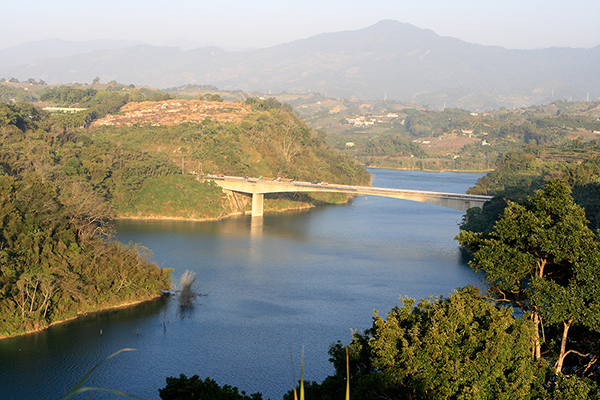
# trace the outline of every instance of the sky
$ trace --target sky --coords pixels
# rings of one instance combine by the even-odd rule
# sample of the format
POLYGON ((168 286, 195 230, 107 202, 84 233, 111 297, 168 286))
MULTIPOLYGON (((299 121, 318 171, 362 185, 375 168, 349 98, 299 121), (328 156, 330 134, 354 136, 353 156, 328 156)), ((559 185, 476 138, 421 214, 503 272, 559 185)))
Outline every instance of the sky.
POLYGON ((0 0, 0 50, 27 42, 55 38, 76 41, 103 39, 137 40, 154 45, 161 45, 173 40, 182 38, 188 41, 205 45, 210 44, 229 49, 262 48, 306 38, 322 33, 362 29, 384 19, 390 19, 431 30, 441 36, 449 36, 468 42, 486 45, 496 45, 511 49, 529 49, 553 47, 581 47, 588 48, 600 45, 600 0, 338 0, 79 0, 0 0))

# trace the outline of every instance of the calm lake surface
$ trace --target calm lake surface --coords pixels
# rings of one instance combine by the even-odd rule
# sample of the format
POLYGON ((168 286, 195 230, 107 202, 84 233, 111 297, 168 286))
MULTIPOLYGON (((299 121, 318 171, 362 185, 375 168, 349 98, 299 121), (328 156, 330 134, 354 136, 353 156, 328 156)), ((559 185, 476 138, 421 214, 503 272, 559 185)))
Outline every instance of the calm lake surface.
MULTIPOLYGON (((202 380, 209 376, 221 385, 228 384, 250 393, 263 392, 263 398, 279 399, 292 388, 293 380, 290 345, 293 351, 295 375, 298 380, 303 347, 305 379, 319 382, 334 372, 327 353, 329 345, 339 340, 347 344, 351 338, 351 331, 370 328, 374 309, 385 315, 404 296, 418 298, 450 293, 455 288, 469 284, 479 285, 480 279, 461 258, 458 242, 454 241, 463 214, 459 211, 422 203, 372 196, 360 196, 347 205, 326 207, 300 212, 268 214, 263 218, 237 217, 215 222, 118 221, 116 225, 119 241, 140 243, 154 251, 154 259, 160 266, 173 268, 177 279, 186 269, 195 272, 204 297, 197 298, 194 309, 182 311, 174 299, 163 299, 124 309, 84 316, 72 322, 52 327, 45 332, 0 341, 0 399, 58 399, 67 393, 99 362, 124 347, 137 350, 122 353, 102 364, 86 381, 85 385, 120 390, 150 399, 158 399, 158 389, 166 386, 166 377, 198 374, 202 380)), ((464 173, 431 173, 415 171, 369 170, 374 176, 373 186, 463 193, 484 174, 464 173)), ((92 399, 122 398, 114 395, 93 392, 92 399)))

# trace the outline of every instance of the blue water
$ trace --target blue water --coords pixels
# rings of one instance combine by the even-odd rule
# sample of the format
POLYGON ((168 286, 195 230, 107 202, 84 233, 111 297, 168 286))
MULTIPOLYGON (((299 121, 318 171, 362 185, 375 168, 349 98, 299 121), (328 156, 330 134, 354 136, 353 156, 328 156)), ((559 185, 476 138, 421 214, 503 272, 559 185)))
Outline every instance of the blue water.
MULTIPOLYGON (((348 344, 352 330, 370 328, 374 308, 385 315, 403 295, 416 298, 449 293, 457 287, 479 283, 479 278, 461 259, 458 243, 454 240, 462 212, 433 205, 373 196, 360 196, 346 205, 326 207, 300 212, 268 214, 263 218, 237 217, 213 222, 149 221, 117 221, 119 241, 140 243, 154 251, 154 259, 160 266, 173 268, 177 278, 186 270, 194 271, 204 297, 197 298, 194 309, 182 311, 174 299, 164 299, 133 307, 85 316, 36 334, 0 341, 0 399, 58 399, 68 392, 95 365, 120 348, 135 348, 103 363, 86 381, 86 385, 120 390, 150 399, 158 399, 158 389, 166 385, 165 377, 198 374, 200 378, 211 377, 221 385, 228 384, 250 393, 262 392, 264 398, 279 399, 292 388, 293 378, 289 347, 293 349, 295 376, 299 378, 300 356, 304 347, 304 379, 321 381, 334 371, 327 354, 328 346, 338 340, 348 344)), ((380 170, 369 170, 374 176, 373 186, 464 193, 483 174, 380 170)), ((93 399, 120 398, 114 395, 94 392, 93 399)))

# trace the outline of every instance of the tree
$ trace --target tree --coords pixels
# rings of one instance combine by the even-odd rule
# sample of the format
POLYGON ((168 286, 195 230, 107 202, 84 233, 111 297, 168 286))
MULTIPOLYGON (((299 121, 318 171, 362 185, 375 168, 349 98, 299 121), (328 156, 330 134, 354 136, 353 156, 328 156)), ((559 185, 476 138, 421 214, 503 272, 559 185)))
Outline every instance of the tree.
POLYGON ((200 95, 199 96, 199 100, 213 101, 216 102, 222 102, 224 101, 222 97, 220 95, 216 94, 206 93, 208 94, 200 95))
POLYGON ((173 96, 166 92, 160 90, 156 90, 151 92, 151 93, 146 95, 149 101, 158 101, 169 100, 173 98, 173 96))
POLYGON ((221 387, 212 379, 206 378, 204 381, 200 380, 198 374, 188 378, 182 373, 179 378, 170 377, 166 379, 168 385, 164 388, 158 390, 161 400, 256 400, 262 400, 262 393, 256 393, 248 395, 243 390, 240 394, 237 387, 232 387, 228 385, 221 387))
POLYGON ((146 100, 146 96, 141 92, 137 90, 135 90, 131 92, 130 96, 130 100, 133 102, 141 102, 146 100))
POLYGON ((97 309, 104 306, 159 295, 161 290, 169 287, 169 271, 164 271, 149 261, 150 254, 138 246, 128 246, 102 240, 100 233, 110 233, 110 227, 106 225, 111 210, 96 193, 78 181, 66 181, 59 188, 55 182, 45 181, 37 173, 29 173, 21 177, 4 175, 0 179, 0 337, 46 326, 50 323, 72 317, 77 313, 97 309))
MULTIPOLYGON (((352 399, 392 398, 397 399, 489 399, 525 399, 543 391, 542 383, 547 368, 533 362, 530 355, 530 347, 534 334, 531 324, 525 320, 514 317, 510 308, 498 308, 491 302, 481 297, 475 287, 466 287, 456 291, 446 299, 440 298, 419 301, 415 306, 415 300, 406 298, 402 300, 403 304, 392 309, 385 320, 376 313, 372 327, 363 334, 356 333, 349 347, 352 399)), ((339 343, 330 349, 337 376, 345 373, 343 346, 339 343)))
POLYGON ((579 360, 574 360, 566 371, 588 376, 598 371, 598 350, 596 345, 583 346, 586 337, 597 335, 600 329, 600 240, 588 227, 583 208, 575 204, 570 194, 570 187, 562 180, 553 180, 521 204, 510 202, 491 233, 486 234, 463 231, 456 238, 473 252, 474 260, 469 263, 475 271, 485 271, 491 294, 497 300, 520 308, 534 324, 536 335, 533 345, 534 358, 541 359, 544 337, 549 351, 554 350, 552 364, 558 374, 564 371, 566 357, 571 354, 580 356, 579 360), (576 339, 568 334, 573 327, 578 327, 580 337, 576 339), (558 344, 553 350, 553 342, 558 344))

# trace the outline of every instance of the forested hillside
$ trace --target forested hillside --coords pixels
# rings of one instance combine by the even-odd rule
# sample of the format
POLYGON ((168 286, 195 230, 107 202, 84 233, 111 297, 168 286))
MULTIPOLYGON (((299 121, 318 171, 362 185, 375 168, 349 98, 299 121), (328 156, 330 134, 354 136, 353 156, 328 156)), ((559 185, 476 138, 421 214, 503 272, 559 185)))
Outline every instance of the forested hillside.
POLYGON ((482 113, 474 113, 458 109, 447 109, 440 111, 413 108, 406 104, 382 101, 365 103, 345 101, 324 101, 318 106, 298 101, 296 103, 307 120, 311 126, 320 126, 328 132, 328 139, 333 146, 344 151, 362 163, 372 167, 433 170, 492 170, 497 158, 509 151, 527 147, 556 145, 561 146, 568 145, 574 140, 585 142, 595 139, 600 131, 600 102, 586 102, 576 103, 560 101, 544 106, 513 110, 499 110, 482 113))
POLYGON ((495 222, 507 204, 507 200, 514 201, 520 201, 532 194, 550 180, 556 178, 563 178, 572 187, 572 195, 576 203, 583 207, 590 228, 596 231, 600 228, 600 142, 594 140, 587 143, 576 141, 567 146, 537 146, 519 150, 509 151, 497 160, 494 170, 481 178, 473 188, 469 189, 468 193, 491 195, 495 197, 480 210, 476 209, 469 210, 466 214, 461 229, 480 232, 490 232, 495 222))
POLYGON ((170 287, 170 273, 149 261, 149 251, 133 245, 126 245, 106 240, 111 228, 106 223, 110 213, 82 183, 75 181, 61 183, 47 182, 36 172, 30 172, 23 175, 3 175, 0 179, 0 324, 0 338, 43 328, 53 322, 65 320, 81 313, 152 298, 160 295, 162 290, 170 287))
MULTIPOLYGON (((149 251, 133 245, 124 246, 111 240, 111 220, 116 217, 215 219, 251 208, 243 195, 231 202, 217 185, 202 180, 203 173, 224 173, 233 175, 278 176, 306 180, 323 180, 345 184, 369 184, 369 178, 364 168, 331 149, 322 135, 311 130, 291 112, 291 108, 273 100, 250 99, 244 106, 249 111, 240 121, 223 123, 207 118, 200 122, 183 122, 171 126, 134 123, 130 126, 105 126, 88 128, 96 116, 114 112, 130 100, 127 96, 103 92, 66 89, 47 92, 47 98, 61 98, 62 106, 87 105, 89 110, 79 113, 50 115, 28 103, 0 104, 0 317, 0 337, 42 328, 53 322, 63 320, 84 312, 157 296, 170 285, 169 273, 149 262, 149 251)), ((307 207, 325 202, 345 201, 345 196, 275 196, 267 199, 266 210, 307 207)))
POLYGON ((61 165, 59 161, 74 138, 73 133, 58 125, 53 124, 51 119, 38 109, 24 102, 16 105, 0 104, 0 204, 0 337, 40 329, 53 322, 65 320, 81 313, 159 296, 162 290, 170 287, 170 274, 149 261, 149 251, 133 245, 123 245, 110 240, 112 232, 109 220, 114 217, 114 211, 101 192, 95 192, 93 186, 73 173, 68 163, 61 165))
MULTIPOLYGON (((26 149, 9 146, 12 157, 29 160, 29 168, 50 179, 60 176, 83 181, 113 206, 118 216, 190 218, 195 219, 218 218, 233 212, 242 212, 248 199, 241 195, 234 202, 223 198, 221 190, 196 178, 207 173, 223 173, 235 175, 286 177, 311 181, 316 180, 340 183, 368 184, 369 178, 364 168, 328 146, 323 134, 312 130, 296 117, 290 107, 274 100, 247 99, 246 104, 223 102, 219 95, 205 95, 193 102, 201 111, 195 114, 196 119, 176 113, 170 104, 182 105, 186 100, 167 101, 171 96, 162 92, 123 91, 124 85, 110 85, 108 91, 72 87, 50 88, 41 95, 43 99, 63 107, 75 106, 88 108, 82 112, 46 115, 29 104, 3 105, 7 132, 18 129, 36 146, 26 149), (124 104, 141 104, 141 111, 119 111, 124 104), (108 122, 126 116, 132 116, 126 124, 112 124, 108 122), (145 119, 150 108, 159 110, 152 120, 145 119), (104 117, 98 128, 86 129, 99 117, 104 117), (218 107, 220 114, 213 114, 218 107)), ((301 196, 292 199, 288 196, 267 196, 266 209, 306 207, 326 201, 342 201, 346 198, 338 195, 301 196)), ((14 169, 14 162, 8 162, 5 168, 14 169)))

